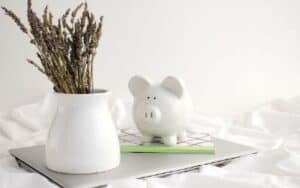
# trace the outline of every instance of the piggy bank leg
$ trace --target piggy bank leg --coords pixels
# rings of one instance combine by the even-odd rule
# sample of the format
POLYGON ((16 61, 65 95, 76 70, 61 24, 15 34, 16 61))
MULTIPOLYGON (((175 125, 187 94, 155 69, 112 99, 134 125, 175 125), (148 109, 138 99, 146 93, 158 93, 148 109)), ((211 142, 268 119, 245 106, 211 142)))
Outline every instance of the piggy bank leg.
POLYGON ((165 145, 169 145, 170 146, 178 144, 177 143, 177 135, 175 135, 171 136, 163 137, 162 140, 165 145))
POLYGON ((148 143, 152 141, 153 137, 144 135, 142 137, 142 142, 144 143, 148 143))
POLYGON ((186 131, 183 131, 178 134, 178 138, 181 142, 182 141, 186 138, 186 131))

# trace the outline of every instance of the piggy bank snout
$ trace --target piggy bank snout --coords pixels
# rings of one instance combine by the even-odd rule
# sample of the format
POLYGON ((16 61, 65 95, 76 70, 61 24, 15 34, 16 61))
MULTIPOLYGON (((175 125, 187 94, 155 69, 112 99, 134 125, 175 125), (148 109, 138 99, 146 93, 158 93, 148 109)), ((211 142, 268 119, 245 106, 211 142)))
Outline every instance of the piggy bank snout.
POLYGON ((147 106, 138 110, 140 118, 145 122, 150 123, 158 123, 161 119, 161 112, 158 107, 152 106, 147 106))

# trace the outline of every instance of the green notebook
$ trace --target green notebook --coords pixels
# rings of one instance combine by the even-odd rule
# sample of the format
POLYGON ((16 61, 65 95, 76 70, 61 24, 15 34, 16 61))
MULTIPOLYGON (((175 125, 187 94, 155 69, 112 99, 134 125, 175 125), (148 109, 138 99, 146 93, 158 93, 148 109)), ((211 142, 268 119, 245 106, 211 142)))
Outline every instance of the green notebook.
POLYGON ((177 146, 167 146, 162 143, 160 138, 156 137, 150 142, 146 143, 147 142, 142 142, 142 137, 140 133, 136 129, 130 128, 132 129, 121 129, 119 136, 121 148, 121 153, 163 153, 186 154, 215 154, 215 148, 211 137, 208 133, 203 133, 187 132, 187 136, 182 140, 178 141, 177 146))

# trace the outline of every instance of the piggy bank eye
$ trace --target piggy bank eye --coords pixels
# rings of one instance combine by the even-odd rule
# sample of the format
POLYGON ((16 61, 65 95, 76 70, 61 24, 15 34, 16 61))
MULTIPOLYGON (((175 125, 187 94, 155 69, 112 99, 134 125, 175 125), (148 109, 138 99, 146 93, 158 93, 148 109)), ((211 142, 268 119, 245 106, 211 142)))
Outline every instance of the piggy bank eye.
POLYGON ((155 96, 152 98, 155 100, 158 98, 155 96))
POLYGON ((150 98, 148 95, 147 97, 148 101, 150 98))

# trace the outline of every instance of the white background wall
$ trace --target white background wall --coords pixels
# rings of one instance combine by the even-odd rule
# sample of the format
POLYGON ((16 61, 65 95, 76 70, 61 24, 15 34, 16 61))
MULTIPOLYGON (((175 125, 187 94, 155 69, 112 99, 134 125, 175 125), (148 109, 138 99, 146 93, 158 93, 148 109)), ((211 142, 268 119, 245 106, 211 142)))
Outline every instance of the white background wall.
MULTIPOLYGON (((87 0, 92 10, 98 15, 105 15, 104 33, 95 63, 96 87, 107 88, 113 91, 114 95, 126 99, 131 99, 127 87, 127 80, 134 74, 146 75, 152 79, 160 80, 167 75, 177 75, 185 79, 196 106, 197 111, 209 115, 231 115, 247 110, 252 107, 278 97, 294 96, 300 93, 300 0, 294 0, 141 0, 87 0)), ((34 57, 34 48, 29 44, 27 39, 16 27, 9 18, 0 13, 0 111, 8 109, 18 105, 34 101, 52 89, 49 81, 32 67, 24 62, 26 57, 34 57)), ((34 8, 40 13, 45 4, 49 4, 51 10, 57 15, 61 15, 65 9, 76 6, 80 0, 33 0, 34 8)), ((0 4, 15 10, 22 19, 26 21, 26 0, 0 0, 0 4)))

